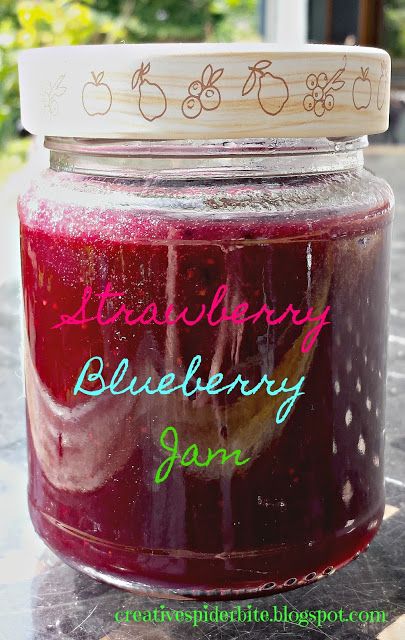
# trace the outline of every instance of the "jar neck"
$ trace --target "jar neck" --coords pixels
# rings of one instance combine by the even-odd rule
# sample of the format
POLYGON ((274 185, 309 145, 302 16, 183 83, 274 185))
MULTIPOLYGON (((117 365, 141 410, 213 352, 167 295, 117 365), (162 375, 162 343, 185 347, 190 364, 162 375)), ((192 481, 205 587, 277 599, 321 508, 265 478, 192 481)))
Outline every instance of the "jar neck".
POLYGON ((234 140, 178 140, 148 140, 94 139, 45 137, 45 147, 50 149, 50 166, 52 170, 99 176, 107 176, 137 179, 152 176, 159 179, 201 179, 252 178, 331 173, 360 169, 364 165, 363 150, 368 145, 367 136, 357 138, 277 138, 234 140))

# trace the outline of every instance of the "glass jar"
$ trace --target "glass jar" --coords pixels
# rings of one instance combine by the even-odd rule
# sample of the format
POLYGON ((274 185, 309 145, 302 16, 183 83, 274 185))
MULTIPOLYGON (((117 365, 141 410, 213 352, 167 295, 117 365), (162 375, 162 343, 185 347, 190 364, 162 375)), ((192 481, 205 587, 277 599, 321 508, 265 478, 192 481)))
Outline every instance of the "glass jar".
POLYGON ((71 566, 114 585, 168 597, 227 598, 270 593, 303 585, 334 572, 365 550, 377 531, 384 512, 383 455, 390 234, 393 200, 389 185, 362 168, 366 137, 326 137, 181 140, 89 139, 71 136, 49 136, 50 166, 19 199, 26 345, 25 354, 29 463, 29 505, 34 527, 47 544, 71 566))

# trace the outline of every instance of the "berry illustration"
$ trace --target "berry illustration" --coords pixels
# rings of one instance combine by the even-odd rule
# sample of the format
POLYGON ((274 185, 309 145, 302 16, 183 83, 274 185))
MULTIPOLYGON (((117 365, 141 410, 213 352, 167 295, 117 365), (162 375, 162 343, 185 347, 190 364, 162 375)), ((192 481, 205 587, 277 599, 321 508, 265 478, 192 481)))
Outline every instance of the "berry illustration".
POLYGON ((303 106, 306 111, 313 111, 317 117, 322 117, 326 111, 332 110, 335 104, 335 99, 332 93, 340 90, 345 85, 345 81, 340 79, 346 67, 346 56, 344 66, 336 71, 334 75, 329 79, 326 73, 322 72, 317 75, 310 73, 306 79, 306 86, 312 92, 305 95, 303 102, 303 106))
POLYGON ((190 118, 188 119, 193 119, 199 116, 203 108, 199 97, 189 96, 183 101, 182 107, 182 111, 185 117, 190 118))
POLYGON ((313 90, 317 85, 318 84, 316 75, 314 74, 309 74, 307 78, 306 84, 308 88, 308 89, 313 90))
POLYGON ((89 116, 94 116, 98 115, 102 116, 107 114, 111 108, 112 102, 112 94, 108 85, 102 81, 105 73, 103 71, 97 74, 94 72, 90 73, 94 81, 89 81, 83 86, 82 93, 82 104, 84 109, 89 116))
POLYGON ((188 91, 190 96, 192 96, 199 97, 201 94, 203 90, 203 86, 201 81, 197 80, 198 81, 193 81, 189 86, 188 91))
POLYGON ((365 68, 361 67, 361 75, 356 78, 354 82, 352 91, 353 101, 354 105, 357 110, 362 110, 367 109, 370 104, 371 100, 372 91, 370 79, 368 77, 369 68, 363 69, 365 68))
POLYGON ((323 101, 321 100, 315 102, 314 111, 315 115, 319 117, 323 116, 323 115, 325 111, 325 106, 323 101))
POLYGON ((167 101, 165 93, 158 84, 145 79, 146 75, 150 72, 150 62, 145 65, 142 61, 141 67, 136 70, 132 78, 132 89, 135 90, 137 89, 139 93, 138 104, 141 115, 148 121, 152 121, 163 116, 167 108, 167 101))
POLYGON ((305 96, 303 103, 304 108, 308 111, 312 111, 313 110, 315 105, 315 101, 312 95, 309 94, 305 96))
POLYGON ((317 86, 313 91, 312 94, 316 102, 317 101, 322 100, 324 96, 324 92, 321 87, 317 86))
POLYGON ((207 110, 211 110, 215 109, 219 106, 220 100, 220 93, 216 87, 207 87, 202 93, 200 97, 202 108, 207 110))
POLYGON ((253 67, 249 67, 250 73, 242 89, 242 96, 249 94, 258 84, 258 92, 257 96, 261 109, 266 113, 274 116, 281 112, 289 97, 289 91, 288 86, 284 79, 265 70, 271 66, 272 62, 268 60, 259 60, 253 67))
POLYGON ((219 89, 214 85, 223 74, 224 68, 214 70, 210 63, 204 69, 201 75, 201 79, 193 81, 188 88, 189 95, 185 98, 182 104, 182 112, 184 116, 190 119, 194 119, 200 115, 202 111, 209 111, 217 109, 220 105, 221 101, 221 95, 219 89))

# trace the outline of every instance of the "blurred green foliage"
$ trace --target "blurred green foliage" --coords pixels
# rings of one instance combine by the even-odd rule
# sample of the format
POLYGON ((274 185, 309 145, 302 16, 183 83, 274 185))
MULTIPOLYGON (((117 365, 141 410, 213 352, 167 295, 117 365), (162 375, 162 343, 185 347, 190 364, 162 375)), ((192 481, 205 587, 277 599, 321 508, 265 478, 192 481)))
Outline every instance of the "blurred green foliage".
POLYGON ((188 41, 248 39, 257 38, 255 27, 257 0, 60 0, 0 0, 0 143, 4 144, 8 137, 14 134, 19 114, 17 59, 17 50, 31 47, 86 44, 91 43, 188 41))
POLYGON ((396 57, 405 58, 405 0, 386 0, 384 8, 385 38, 384 46, 389 50, 391 56, 396 57))
POLYGON ((22 168, 26 161, 31 145, 31 140, 28 136, 23 138, 10 138, 9 140, 5 141, 1 149, 0 158, 0 188, 11 174, 22 168))

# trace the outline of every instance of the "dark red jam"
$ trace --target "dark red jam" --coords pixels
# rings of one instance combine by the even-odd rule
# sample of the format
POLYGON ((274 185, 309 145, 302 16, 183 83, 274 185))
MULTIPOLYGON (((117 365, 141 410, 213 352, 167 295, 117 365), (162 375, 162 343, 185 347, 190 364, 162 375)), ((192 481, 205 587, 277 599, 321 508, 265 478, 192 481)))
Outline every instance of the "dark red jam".
MULTIPOLYGON (((384 510, 383 455, 391 195, 386 184, 362 170, 332 175, 208 182, 150 183, 49 172, 20 201, 23 289, 26 323, 26 381, 30 475, 29 500, 34 527, 51 548, 72 565, 113 584, 169 596, 234 597, 287 589, 329 574, 352 559, 367 546, 379 527, 384 510), (169 425, 177 431, 178 453, 164 482, 156 483, 156 471, 170 453, 162 447, 162 433, 169 425), (304 376, 301 390, 284 421, 277 423, 277 411, 288 394, 269 395, 268 388, 294 386, 304 376), (156 391, 162 378, 172 371, 159 390, 181 384, 194 357, 201 356, 185 388, 166 394, 156 391), (105 390, 97 396, 76 391, 83 365, 93 357, 81 389, 101 390, 100 361, 105 390), (240 450, 240 467, 233 457, 222 464, 220 454, 204 467, 208 452, 240 450), (325 321, 310 349, 303 350, 303 341, 326 309, 325 321), (203 391, 210 378, 221 372, 223 393, 203 391), (122 360, 127 361, 115 375, 115 394, 109 385, 122 360), (222 297, 214 311, 211 306, 219 291, 222 297), (194 444, 186 461, 179 458, 194 444), (276 383, 266 387, 263 376, 276 383), (251 396, 241 392, 256 387, 251 396)), ((173 430, 165 442, 175 445, 173 430)))

